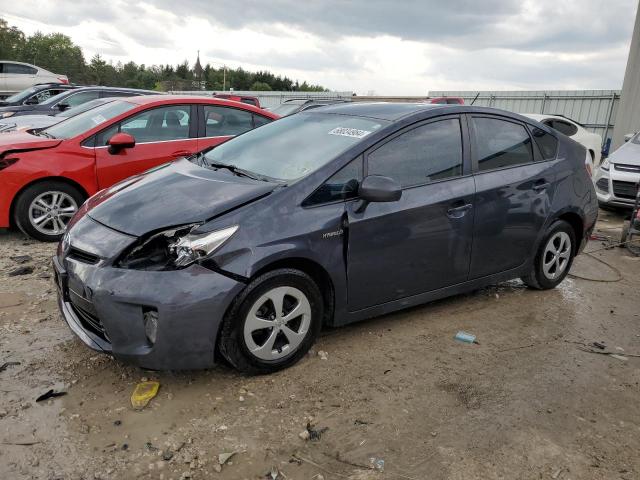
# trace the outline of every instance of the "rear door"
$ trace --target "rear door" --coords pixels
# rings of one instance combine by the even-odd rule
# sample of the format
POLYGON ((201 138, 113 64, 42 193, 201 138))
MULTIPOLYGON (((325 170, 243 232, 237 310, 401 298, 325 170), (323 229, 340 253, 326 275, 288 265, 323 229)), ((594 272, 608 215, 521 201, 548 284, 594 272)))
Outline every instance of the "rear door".
POLYGON ((35 80, 37 72, 36 68, 16 63, 6 62, 4 65, 4 72, 5 80, 7 83, 7 91, 19 92, 35 84, 35 80))
POLYGON ((217 145, 235 136, 273 121, 267 117, 242 109, 215 105, 200 105, 199 109, 201 121, 199 123, 199 127, 198 150, 217 145))
POLYGON ((538 233, 546 221, 555 188, 555 176, 551 162, 546 160, 533 140, 529 128, 523 123, 504 117, 488 115, 471 115, 469 122, 472 137, 474 174, 476 187, 473 249, 469 279, 473 279, 514 269, 524 264, 532 254, 538 233))
POLYGON ((347 205, 348 223, 348 303, 350 312, 462 282, 467 279, 472 242, 474 181, 471 175, 465 127, 458 116, 449 116, 407 128, 384 143, 376 147, 366 155, 366 174, 388 176, 399 182, 403 187, 402 198, 396 202, 368 204, 363 212, 358 211, 359 202, 351 202, 347 205))
POLYGON ((195 116, 195 106, 187 104, 156 107, 138 112, 100 132, 95 138, 95 148, 98 183, 101 189, 107 187, 125 178, 139 173, 161 164, 197 152, 197 142, 195 124, 191 121, 195 116), (133 148, 123 149, 116 153, 109 153, 108 140, 117 132, 128 133, 135 138, 136 144, 133 148))

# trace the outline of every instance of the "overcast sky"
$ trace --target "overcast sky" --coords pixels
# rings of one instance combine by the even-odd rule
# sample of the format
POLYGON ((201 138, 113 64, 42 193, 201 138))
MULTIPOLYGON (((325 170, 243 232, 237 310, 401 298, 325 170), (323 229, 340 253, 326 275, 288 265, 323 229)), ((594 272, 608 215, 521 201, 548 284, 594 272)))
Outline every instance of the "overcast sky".
POLYGON ((1 0, 0 16, 29 34, 36 32, 64 32, 83 48, 87 60, 97 52, 107 60, 151 64, 193 62, 199 49, 203 64, 238 66, 251 70, 265 69, 332 89, 384 95, 424 95, 430 90, 547 89, 621 89, 638 0, 400 0, 268 0, 157 0, 136 3, 118 0, 1 0))

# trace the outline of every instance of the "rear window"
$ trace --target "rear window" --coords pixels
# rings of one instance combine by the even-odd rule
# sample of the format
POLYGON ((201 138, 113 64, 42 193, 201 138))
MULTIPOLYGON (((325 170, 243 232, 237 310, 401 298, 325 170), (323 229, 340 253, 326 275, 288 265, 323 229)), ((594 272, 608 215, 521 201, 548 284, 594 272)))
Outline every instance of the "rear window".
POLYGON ((8 74, 15 74, 34 75, 37 73, 37 69, 26 65, 6 63, 4 65, 3 73, 8 74))
POLYGON ((550 160, 555 158, 556 156, 558 144, 557 139, 552 135, 539 128, 534 127, 532 132, 534 140, 540 151, 544 160, 550 160))
POLYGON ((534 159, 531 139, 526 129, 519 124, 494 118, 480 117, 474 117, 472 121, 475 133, 476 153, 479 171, 484 171, 514 166, 522 164, 532 163, 534 159))

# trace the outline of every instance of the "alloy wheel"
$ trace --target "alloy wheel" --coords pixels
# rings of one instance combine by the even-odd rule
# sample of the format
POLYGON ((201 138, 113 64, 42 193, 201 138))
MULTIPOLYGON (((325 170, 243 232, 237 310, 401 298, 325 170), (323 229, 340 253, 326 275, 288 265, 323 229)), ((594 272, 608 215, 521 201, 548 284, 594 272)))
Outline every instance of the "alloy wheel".
POLYGON ((65 192, 57 191, 47 191, 37 196, 31 203, 29 207, 29 221, 34 228, 41 233, 52 236, 62 234, 65 230, 67 224, 71 218, 78 210, 78 206, 74 198, 65 192))
POLYGON ((245 343, 252 355, 263 360, 277 360, 289 355, 298 349, 303 342, 309 330, 311 322, 311 306, 309 300, 303 292, 293 287, 284 286, 271 289, 256 300, 250 309, 244 323, 244 337, 245 343))
POLYGON ((571 257, 572 249, 571 240, 569 236, 566 232, 560 231, 551 236, 545 247, 542 259, 542 269, 545 276, 550 280, 554 280, 561 276, 566 269, 571 257))

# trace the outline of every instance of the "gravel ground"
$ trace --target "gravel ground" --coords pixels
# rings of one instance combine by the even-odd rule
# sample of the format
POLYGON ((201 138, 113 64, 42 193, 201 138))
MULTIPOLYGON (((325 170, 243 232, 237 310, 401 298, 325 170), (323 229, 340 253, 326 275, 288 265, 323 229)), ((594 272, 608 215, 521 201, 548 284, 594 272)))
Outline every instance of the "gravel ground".
MULTIPOLYGON (((145 372, 91 351, 74 338, 58 314, 49 263, 56 246, 29 241, 14 232, 0 234, 0 362, 21 362, 0 372, 0 478, 7 479, 353 479, 640 479, 640 359, 622 354, 640 354, 640 259, 617 247, 577 258, 570 278, 554 291, 531 291, 517 280, 339 329, 324 331, 311 353, 295 367, 270 376, 245 377, 224 366, 197 372, 145 372), (129 399, 136 384, 144 378, 160 381, 159 395, 142 411, 132 411, 129 399), (580 348, 600 341, 620 358, 585 352, 580 348), (459 329, 478 336, 479 345, 461 344, 452 339, 459 329), (34 399, 51 388, 68 395, 37 403, 34 399), (33 267, 33 273, 9 277, 9 272, 23 266, 33 267), (307 423, 320 439, 304 439, 307 423), (236 453, 220 467, 219 454, 236 453)), ((599 232, 617 240, 622 216, 602 211, 599 232)), ((586 250, 601 249, 602 241, 591 242, 586 250)))

